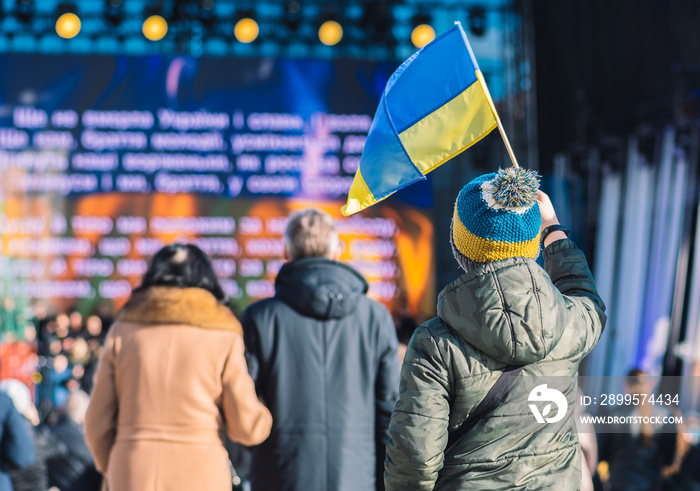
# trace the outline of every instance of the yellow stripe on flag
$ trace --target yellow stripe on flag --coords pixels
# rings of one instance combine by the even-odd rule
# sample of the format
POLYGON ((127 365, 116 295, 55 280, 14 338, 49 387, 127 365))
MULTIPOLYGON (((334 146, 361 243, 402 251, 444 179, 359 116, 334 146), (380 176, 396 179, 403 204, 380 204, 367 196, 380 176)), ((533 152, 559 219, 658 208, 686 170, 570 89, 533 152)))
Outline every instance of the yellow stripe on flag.
POLYGON ((485 136, 497 126, 497 120, 486 92, 484 82, 477 69, 477 81, 452 100, 402 132, 399 137, 409 156, 421 173, 426 174, 468 148, 485 136))
POLYGON ((517 242, 496 241, 492 239, 479 237, 471 233, 464 225, 459 218, 456 207, 453 216, 453 243, 460 253, 473 261, 480 263, 492 262, 510 257, 520 256, 533 258, 537 256, 540 246, 540 236, 539 232, 531 241, 517 242))
POLYGON ((341 211, 344 216, 348 216, 352 214, 360 211, 382 200, 376 200, 369 189, 362 176, 359 168, 358 168, 354 177, 351 187, 349 191, 347 204, 341 207, 341 211))

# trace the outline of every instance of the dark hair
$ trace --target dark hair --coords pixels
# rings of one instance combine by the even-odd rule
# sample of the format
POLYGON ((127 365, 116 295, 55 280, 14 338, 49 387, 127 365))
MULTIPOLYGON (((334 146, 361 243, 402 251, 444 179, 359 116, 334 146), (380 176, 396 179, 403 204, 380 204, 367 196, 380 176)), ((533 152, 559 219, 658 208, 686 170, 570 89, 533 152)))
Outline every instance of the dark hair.
POLYGON ((642 370, 638 368, 633 368, 627 373, 626 380, 629 385, 637 385, 643 382, 644 378, 647 374, 642 370))
POLYGON ((226 296, 215 273, 209 257, 196 245, 175 243, 164 247, 157 252, 153 258, 147 271, 142 279, 142 283, 135 291, 143 290, 153 286, 171 286, 183 288, 193 287, 205 289, 211 293, 220 301, 224 301, 226 296))
POLYGON ((418 324, 412 316, 408 315, 403 315, 398 319, 397 326, 397 334, 399 342, 403 344, 408 344, 414 332, 417 328, 418 324))

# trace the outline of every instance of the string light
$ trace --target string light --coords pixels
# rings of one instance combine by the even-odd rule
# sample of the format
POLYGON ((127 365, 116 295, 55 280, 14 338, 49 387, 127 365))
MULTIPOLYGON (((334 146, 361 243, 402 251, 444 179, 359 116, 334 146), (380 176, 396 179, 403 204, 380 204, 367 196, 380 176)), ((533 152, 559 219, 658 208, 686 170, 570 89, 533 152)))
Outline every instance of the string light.
POLYGON ((246 44, 255 41, 259 34, 259 27, 257 22, 250 16, 244 16, 235 24, 234 31, 234 35, 238 41, 246 44))
POLYGON ((328 20, 323 22, 319 28, 318 33, 319 40, 325 45, 329 46, 333 46, 337 44, 342 40, 343 34, 343 28, 336 20, 328 20))
POLYGON ((152 41, 159 41, 167 34, 168 28, 167 22, 161 15, 150 15, 144 22, 142 28, 143 35, 148 39, 152 41))
POLYGON ((413 44, 416 48, 421 48, 423 47, 435 39, 435 32, 433 28, 428 24, 420 24, 415 26, 411 34, 411 40, 413 44))
POLYGON ((81 29, 81 22, 79 17, 74 12, 66 12, 57 19, 55 26, 56 33, 62 38, 69 39, 73 38, 78 35, 81 29))

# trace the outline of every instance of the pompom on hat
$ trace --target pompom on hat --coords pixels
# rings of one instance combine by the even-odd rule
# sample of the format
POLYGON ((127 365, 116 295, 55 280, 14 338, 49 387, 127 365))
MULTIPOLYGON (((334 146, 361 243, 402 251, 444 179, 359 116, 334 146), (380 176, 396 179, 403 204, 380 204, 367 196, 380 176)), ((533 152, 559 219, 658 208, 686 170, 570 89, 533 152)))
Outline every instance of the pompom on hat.
POLYGON ((535 258, 540 254, 540 231, 541 217, 536 197, 539 186, 537 172, 515 167, 512 167, 478 177, 466 184, 460 192, 455 203, 450 240, 454 256, 465 271, 469 271, 482 264, 516 256, 535 258))

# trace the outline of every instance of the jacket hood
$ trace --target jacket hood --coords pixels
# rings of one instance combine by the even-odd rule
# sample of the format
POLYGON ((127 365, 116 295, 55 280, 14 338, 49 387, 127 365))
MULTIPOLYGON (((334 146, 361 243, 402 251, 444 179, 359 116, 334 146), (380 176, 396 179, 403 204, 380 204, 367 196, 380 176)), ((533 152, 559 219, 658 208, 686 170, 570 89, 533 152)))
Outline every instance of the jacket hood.
POLYGON ((288 262, 282 266, 275 281, 276 296, 302 315, 308 316, 320 319, 336 319, 345 317, 354 311, 361 297, 365 295, 368 290, 368 284, 364 277, 351 267, 339 262, 323 258, 306 258, 288 262))
POLYGON ((506 364, 523 365, 542 360, 552 351, 562 337, 566 323, 561 308, 560 293, 552 284, 548 275, 534 260, 522 257, 514 257, 486 264, 462 276, 443 290, 439 295, 437 309, 439 317, 470 344, 493 358, 506 364))
POLYGON ((117 316, 116 321, 129 322, 138 324, 169 325, 184 325, 200 327, 204 329, 232 331, 242 333, 241 325, 229 308, 217 300, 209 291, 199 288, 183 288, 167 286, 154 286, 141 290, 136 290, 117 316))

